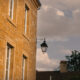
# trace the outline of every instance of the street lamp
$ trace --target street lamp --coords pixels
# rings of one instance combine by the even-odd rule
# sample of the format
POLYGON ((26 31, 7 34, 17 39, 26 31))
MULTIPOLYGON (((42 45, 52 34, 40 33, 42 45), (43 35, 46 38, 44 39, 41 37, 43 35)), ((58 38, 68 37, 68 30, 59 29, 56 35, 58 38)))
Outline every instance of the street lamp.
POLYGON ((41 48, 43 53, 47 51, 48 45, 47 46, 46 41, 45 38, 42 44, 41 43, 41 48))

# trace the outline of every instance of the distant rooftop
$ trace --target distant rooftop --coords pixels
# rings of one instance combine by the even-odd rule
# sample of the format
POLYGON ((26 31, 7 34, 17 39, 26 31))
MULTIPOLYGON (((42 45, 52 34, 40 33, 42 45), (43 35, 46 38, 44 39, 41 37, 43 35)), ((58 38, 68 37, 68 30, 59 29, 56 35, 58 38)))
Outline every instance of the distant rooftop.
POLYGON ((66 63, 68 62, 63 60, 59 63, 66 63))

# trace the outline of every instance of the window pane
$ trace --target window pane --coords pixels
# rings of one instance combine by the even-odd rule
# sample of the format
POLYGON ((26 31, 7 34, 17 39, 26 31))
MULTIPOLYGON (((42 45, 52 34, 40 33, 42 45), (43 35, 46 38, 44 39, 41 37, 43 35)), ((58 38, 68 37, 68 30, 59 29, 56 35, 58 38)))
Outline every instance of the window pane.
POLYGON ((10 68, 10 61, 11 49, 8 45, 7 47, 7 52, 6 65, 6 80, 9 80, 9 76, 10 68))
POLYGON ((9 15, 13 20, 13 12, 14 4, 14 0, 10 0, 10 2, 9 6, 10 4, 9 9, 9 15))
POLYGON ((25 80, 25 76, 26 64, 26 58, 27 57, 23 56, 23 61, 22 72, 23 80, 25 80))
POLYGON ((25 24, 24 31, 26 35, 27 29, 27 8, 25 8, 25 24))

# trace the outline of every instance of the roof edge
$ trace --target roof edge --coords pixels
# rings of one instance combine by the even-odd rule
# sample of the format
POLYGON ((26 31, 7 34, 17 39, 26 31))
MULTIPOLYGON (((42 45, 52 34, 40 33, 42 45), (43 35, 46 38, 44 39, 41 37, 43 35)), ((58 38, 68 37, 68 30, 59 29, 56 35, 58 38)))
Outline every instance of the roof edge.
POLYGON ((41 5, 40 0, 35 0, 37 4, 38 10, 40 9, 41 5))
POLYGON ((41 6, 41 4, 40 0, 37 0, 38 5, 41 6))

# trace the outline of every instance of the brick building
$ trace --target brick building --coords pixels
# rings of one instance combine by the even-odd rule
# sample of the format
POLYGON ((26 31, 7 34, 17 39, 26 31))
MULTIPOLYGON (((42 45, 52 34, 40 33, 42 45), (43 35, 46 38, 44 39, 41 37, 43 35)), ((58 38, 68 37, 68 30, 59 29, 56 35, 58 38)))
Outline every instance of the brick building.
POLYGON ((37 0, 0 0, 0 80, 36 80, 35 61, 36 62, 35 58, 36 56, 36 35, 37 19, 37 11, 40 7, 40 2, 37 0))

